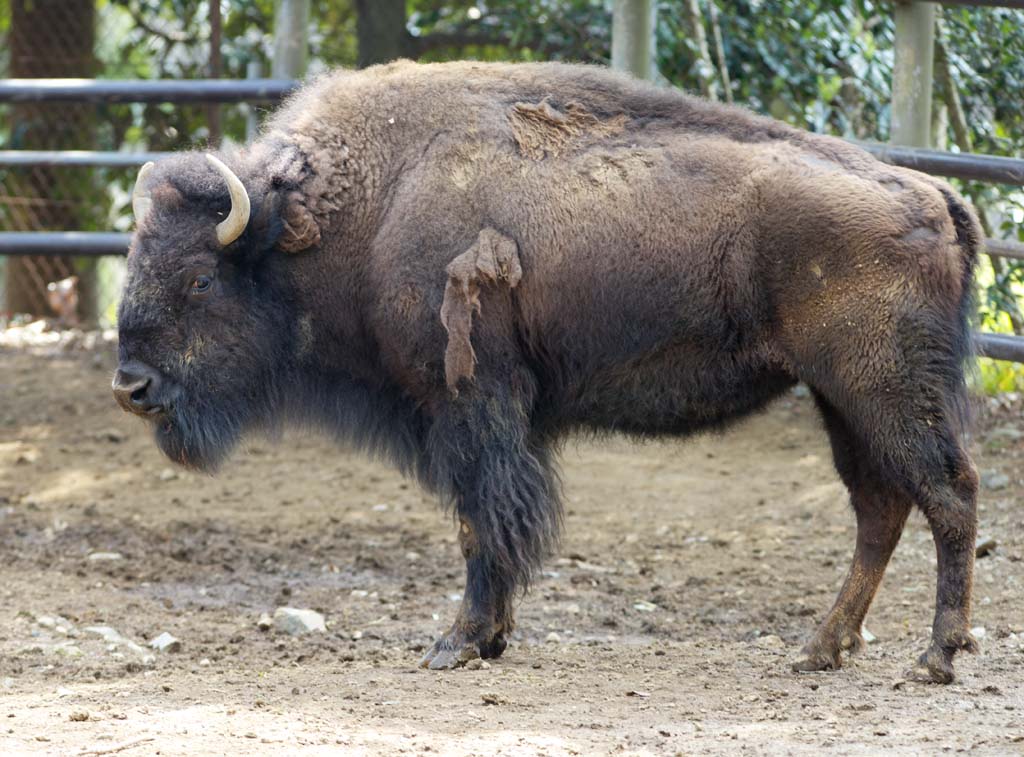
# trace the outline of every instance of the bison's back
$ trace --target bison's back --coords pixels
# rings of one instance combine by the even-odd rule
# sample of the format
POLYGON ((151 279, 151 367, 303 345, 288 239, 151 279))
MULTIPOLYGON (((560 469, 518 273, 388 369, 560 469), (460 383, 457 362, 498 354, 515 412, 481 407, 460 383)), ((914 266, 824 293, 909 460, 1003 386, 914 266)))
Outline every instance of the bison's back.
MULTIPOLYGON (((522 343, 561 411, 604 425, 661 430, 713 422, 757 404, 799 373, 823 349, 866 329, 878 340, 879 319, 920 308, 930 298, 957 302, 965 263, 943 194, 932 179, 883 165, 855 147, 749 113, 634 81, 601 68, 550 64, 394 64, 356 73, 338 73, 319 81, 276 119, 277 127, 319 133, 337 128, 360 160, 384 162, 368 171, 374 187, 386 187, 386 209, 369 262, 383 302, 400 301, 407 281, 429 289, 422 305, 436 318, 449 262, 471 246, 481 229, 491 227, 515 240, 523 270, 514 310, 522 343)), ((410 329, 428 313, 414 310, 382 316, 379 328, 410 329)))

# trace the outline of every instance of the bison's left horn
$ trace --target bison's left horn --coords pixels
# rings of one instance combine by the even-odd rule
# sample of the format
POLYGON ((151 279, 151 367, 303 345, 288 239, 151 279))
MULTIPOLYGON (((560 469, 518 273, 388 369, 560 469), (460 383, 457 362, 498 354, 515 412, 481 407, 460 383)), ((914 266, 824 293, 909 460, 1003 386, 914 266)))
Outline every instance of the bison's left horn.
POLYGON ((137 227, 139 227, 152 208, 152 199, 148 191, 144 188, 144 184, 149 173, 155 164, 151 161, 144 164, 139 171, 132 194, 132 207, 137 227))
POLYGON ((250 217, 250 201, 244 186, 238 177, 221 161, 210 153, 205 156, 209 162, 222 176, 226 181, 231 199, 231 209, 228 217, 217 225, 216 230, 219 243, 223 246, 227 246, 237 239, 244 232, 250 217))

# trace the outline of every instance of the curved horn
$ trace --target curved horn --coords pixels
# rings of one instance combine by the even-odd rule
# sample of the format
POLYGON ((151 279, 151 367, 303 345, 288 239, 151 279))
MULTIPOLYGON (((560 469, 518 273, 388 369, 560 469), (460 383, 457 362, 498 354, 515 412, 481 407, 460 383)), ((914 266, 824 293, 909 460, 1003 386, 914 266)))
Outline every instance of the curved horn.
POLYGON ((149 173, 155 164, 151 161, 144 164, 139 170, 133 191, 132 198, 132 207, 137 227, 139 227, 152 208, 152 200, 149 192, 144 188, 144 184, 149 173))
POLYGON ((248 195, 244 186, 238 177, 220 160, 211 154, 206 154, 207 160, 221 175, 226 181, 231 199, 231 209, 228 217, 217 225, 216 230, 218 240, 222 246, 227 246, 237 239, 244 232, 250 217, 250 203, 248 195))

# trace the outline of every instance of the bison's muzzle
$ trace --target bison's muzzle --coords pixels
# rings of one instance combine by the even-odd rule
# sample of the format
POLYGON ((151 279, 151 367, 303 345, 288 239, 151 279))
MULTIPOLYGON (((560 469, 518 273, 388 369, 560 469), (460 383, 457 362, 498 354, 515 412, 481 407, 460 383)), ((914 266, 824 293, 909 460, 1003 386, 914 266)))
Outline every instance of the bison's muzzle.
POLYGON ((141 362, 131 361, 120 366, 115 375, 112 384, 113 393, 119 405, 126 411, 142 416, 157 416, 164 412, 165 408, 163 397, 164 382, 159 372, 141 362))

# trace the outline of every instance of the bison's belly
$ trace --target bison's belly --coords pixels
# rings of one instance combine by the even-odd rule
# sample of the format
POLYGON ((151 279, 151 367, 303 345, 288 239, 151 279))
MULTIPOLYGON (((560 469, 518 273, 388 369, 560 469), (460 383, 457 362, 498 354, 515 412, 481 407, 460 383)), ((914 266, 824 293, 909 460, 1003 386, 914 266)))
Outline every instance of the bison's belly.
POLYGON ((562 389, 564 395, 557 401, 559 420, 568 426, 646 435, 684 435, 724 425, 759 409, 796 383, 794 377, 762 357, 746 352, 711 352, 690 346, 666 351, 659 355, 601 370, 562 389))

